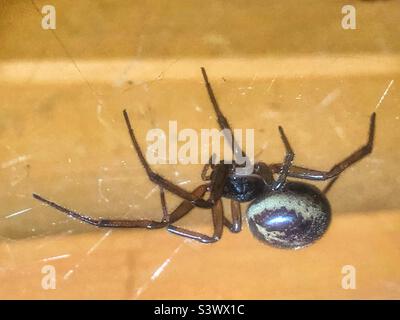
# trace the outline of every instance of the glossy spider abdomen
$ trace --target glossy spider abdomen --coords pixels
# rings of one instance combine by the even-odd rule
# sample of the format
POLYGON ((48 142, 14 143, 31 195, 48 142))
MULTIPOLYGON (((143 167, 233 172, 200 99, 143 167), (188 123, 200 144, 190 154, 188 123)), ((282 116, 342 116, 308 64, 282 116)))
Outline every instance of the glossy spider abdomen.
POLYGON ((326 231, 329 225, 331 217, 331 209, 328 201, 322 192, 317 188, 309 184, 297 182, 288 182, 283 191, 273 192, 257 199, 249 205, 247 212, 248 221, 250 229, 256 238, 272 246, 281 248, 298 249, 309 245, 320 238, 326 231))
POLYGON ((227 198, 236 200, 240 202, 247 202, 256 199, 260 194, 265 193, 266 186, 264 181, 258 176, 251 176, 253 175, 246 176, 234 175, 230 175, 225 183, 223 192, 223 196, 227 198))

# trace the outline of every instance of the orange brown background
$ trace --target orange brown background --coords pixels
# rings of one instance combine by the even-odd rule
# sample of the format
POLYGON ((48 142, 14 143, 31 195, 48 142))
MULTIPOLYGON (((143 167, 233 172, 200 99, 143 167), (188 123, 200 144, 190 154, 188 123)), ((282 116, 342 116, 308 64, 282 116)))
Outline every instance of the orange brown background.
MULTIPOLYGON (((12 1, 0 3, 0 225, 0 298, 30 298, 217 299, 312 299, 400 299, 400 177, 399 173, 400 101, 400 44, 399 39, 400 3, 396 1, 356 1, 357 30, 343 30, 341 25, 343 1, 228 1, 86 1, 74 2, 53 0, 57 15, 57 30, 42 30, 39 10, 47 1, 12 1), (147 179, 132 149, 122 116, 123 108, 129 109, 139 139, 144 147, 147 130, 156 127, 168 130, 168 120, 178 120, 178 129, 218 127, 200 75, 200 66, 206 67, 222 108, 234 128, 255 128, 255 152, 265 163, 282 160, 284 150, 276 126, 283 125, 296 153, 295 163, 326 170, 366 141, 369 114, 377 111, 377 132, 373 154, 347 171, 328 195, 334 211, 332 224, 326 235, 313 246, 299 251, 278 250, 261 244, 252 237, 246 225, 240 234, 234 235, 225 230, 222 240, 213 245, 203 245, 176 237, 163 230, 99 230, 73 220, 33 200, 30 193, 36 192, 93 217, 156 218, 161 216, 158 191, 147 179), (352 265, 357 269, 356 290, 344 290, 341 285, 344 265, 352 265), (41 285, 44 265, 55 266, 56 290, 44 290, 41 285)), ((159 165, 156 170, 189 190, 200 184, 201 165, 159 165)), ((211 217, 207 210, 196 209, 179 225, 206 232, 211 232, 211 217)), ((180 200, 168 194, 168 206, 172 210, 180 200)))

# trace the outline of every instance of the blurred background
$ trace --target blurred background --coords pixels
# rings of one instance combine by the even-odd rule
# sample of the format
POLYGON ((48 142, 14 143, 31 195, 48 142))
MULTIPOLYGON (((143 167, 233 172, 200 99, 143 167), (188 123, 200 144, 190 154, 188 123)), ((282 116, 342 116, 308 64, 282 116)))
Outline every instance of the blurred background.
MULTIPOLYGON (((39 298, 182 299, 186 298, 217 299, 312 299, 369 299, 400 299, 400 172, 399 168, 400 80, 400 1, 353 1, 355 30, 342 27, 352 21, 348 11, 341 12, 347 1, 202 1, 68 1, 0 1, 0 228, 0 298, 39 298), (366 142, 370 113, 378 112, 374 153, 343 173, 329 194, 333 215, 331 227, 321 240, 306 249, 295 251, 275 249, 254 240, 244 220, 243 232, 235 235, 225 230, 221 241, 211 245, 199 244, 170 234, 166 231, 99 229, 78 222, 32 199, 32 191, 92 217, 115 218, 160 218, 162 214, 158 190, 147 178, 132 148, 122 114, 124 108, 129 111, 138 139, 145 149, 148 129, 160 128, 168 132, 168 121, 176 120, 180 129, 218 128, 200 73, 202 65, 206 68, 221 107, 234 128, 255 129, 255 158, 268 163, 280 162, 285 152, 276 127, 283 125, 296 153, 295 164, 325 171, 366 142), (356 289, 343 289, 343 268, 348 264, 356 269, 356 289), (42 10, 45 5, 53 5, 56 14, 55 29, 44 29, 41 22, 48 12, 42 10), (54 277, 49 288, 49 269, 54 277)), ((154 165, 156 171, 189 191, 199 185, 202 165, 154 165)), ((179 222, 180 226, 208 233, 212 232, 210 210, 197 209, 179 222)), ((167 193, 168 208, 172 210, 181 200, 167 193)), ((225 212, 229 215, 229 205, 226 201, 225 212)))

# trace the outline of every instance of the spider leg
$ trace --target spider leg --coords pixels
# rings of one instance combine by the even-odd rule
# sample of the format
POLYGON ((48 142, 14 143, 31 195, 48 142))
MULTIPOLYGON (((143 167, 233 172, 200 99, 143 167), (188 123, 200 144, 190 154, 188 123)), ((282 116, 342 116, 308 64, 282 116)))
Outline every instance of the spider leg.
POLYGON ((152 182, 178 196, 186 200, 193 202, 197 206, 205 208, 209 208, 213 206, 212 201, 203 199, 194 195, 183 189, 177 185, 167 180, 163 177, 153 171, 144 156, 135 136, 133 129, 130 122, 128 114, 126 110, 124 110, 123 113, 133 146, 138 156, 140 161, 144 168, 149 178, 152 182))
POLYGON ((266 184, 270 185, 274 182, 273 175, 271 170, 267 164, 263 162, 256 162, 254 168, 254 173, 258 175, 263 179, 266 184))
POLYGON ((331 180, 329 182, 324 188, 322 191, 324 194, 327 194, 332 187, 335 182, 336 182, 339 177, 339 175, 337 176, 331 180))
POLYGON ((173 225, 169 225, 167 229, 170 232, 177 235, 198 241, 204 243, 212 243, 217 241, 221 238, 223 230, 223 208, 222 201, 223 200, 219 199, 212 208, 212 214, 214 230, 213 235, 209 236, 198 232, 189 230, 179 227, 173 225))
POLYGON ((235 200, 231 200, 231 206, 232 222, 230 222, 224 215, 224 225, 229 228, 230 232, 237 233, 241 231, 242 222, 241 211, 240 202, 239 202, 235 200))
MULTIPOLYGON (((359 161, 372 152, 375 132, 375 124, 376 114, 372 113, 370 120, 368 139, 367 143, 340 162, 335 165, 328 171, 315 170, 301 167, 297 166, 291 166, 288 173, 288 176, 296 178, 311 180, 324 180, 336 178, 329 183, 323 192, 327 193, 342 172, 350 166, 359 161)), ((283 164, 274 164, 270 166, 274 173, 281 171, 282 170, 283 164)))
MULTIPOLYGON (((183 217, 191 211, 195 206, 192 202, 185 200, 170 214, 169 219, 169 223, 173 223, 177 221, 183 217)), ((198 187, 192 192, 195 196, 199 197, 203 197, 206 192, 207 192, 209 188, 209 184, 203 184, 198 187)))
POLYGON ((229 175, 230 167, 230 165, 224 164, 219 164, 214 167, 214 169, 213 174, 211 178, 210 188, 209 189, 210 193, 210 197, 209 199, 214 203, 222 197, 226 181, 229 175))
POLYGON ((280 127, 279 125, 279 129, 281 136, 281 138, 284 144, 286 151, 286 153, 284 161, 279 171, 279 175, 277 179, 273 184, 272 190, 279 190, 285 185, 287 177, 294 158, 294 153, 281 125, 280 127))
MULTIPOLYGON (((223 206, 221 198, 223 194, 224 186, 227 178, 229 174, 230 166, 225 164, 219 164, 214 166, 214 169, 211 182, 208 186, 208 190, 210 193, 210 198, 215 205, 212 208, 212 213, 214 229, 214 233, 211 237, 198 232, 189 230, 176 226, 170 224, 168 227, 168 231, 175 234, 192 239, 205 243, 211 243, 220 239, 221 237, 224 224, 230 228, 232 232, 239 232, 241 228, 241 221, 240 206, 238 202, 236 206, 232 205, 235 211, 232 211, 232 219, 233 223, 230 223, 224 216, 223 206)), ((194 207, 193 203, 187 202, 186 205, 194 207)), ((169 222, 173 223, 172 218, 169 222)))
POLYGON ((166 222, 167 223, 169 222, 169 218, 168 209, 166 203, 165 195, 164 190, 162 187, 159 187, 160 192, 161 208, 162 206, 163 217, 162 222, 166 222))
MULTIPOLYGON (((71 217, 92 225, 98 227, 121 228, 144 228, 151 229, 162 228, 178 220, 188 213, 195 207, 190 201, 185 200, 168 216, 163 189, 160 189, 160 194, 163 211, 163 219, 160 221, 149 220, 145 219, 137 220, 130 220, 126 219, 122 220, 116 219, 95 219, 77 212, 61 206, 36 194, 32 194, 34 198, 66 214, 71 217)), ((196 196, 202 197, 208 189, 208 185, 205 184, 198 187, 191 193, 196 196)))
POLYGON ((203 181, 207 181, 211 180, 211 176, 206 174, 210 167, 212 168, 213 170, 215 166, 214 162, 215 156, 214 152, 209 159, 209 162, 206 164, 204 166, 202 170, 201 177, 203 181))
POLYGON ((149 229, 166 227, 167 223, 165 220, 165 215, 162 221, 156 221, 144 219, 142 220, 126 220, 112 219, 114 220, 106 219, 95 219, 91 217, 82 214, 76 211, 63 207, 56 203, 46 199, 37 194, 33 194, 34 198, 66 214, 71 217, 92 225, 99 227, 125 228, 147 228, 149 229))
POLYGON ((223 114, 220 108, 213 90, 204 67, 201 67, 201 70, 207 91, 215 112, 217 116, 217 121, 219 125, 222 130, 226 129, 230 132, 230 136, 225 136, 232 147, 232 151, 236 158, 239 153, 243 158, 247 158, 245 153, 235 141, 233 131, 230 126, 226 118, 223 114))

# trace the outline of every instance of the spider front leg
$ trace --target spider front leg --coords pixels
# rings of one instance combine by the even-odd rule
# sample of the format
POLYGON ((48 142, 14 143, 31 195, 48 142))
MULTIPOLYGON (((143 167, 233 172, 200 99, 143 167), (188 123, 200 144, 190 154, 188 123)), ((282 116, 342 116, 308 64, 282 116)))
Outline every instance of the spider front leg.
MULTIPOLYGON (((334 178, 327 186, 324 190, 325 193, 329 191, 333 184, 338 178, 341 173, 346 169, 355 163, 359 161, 372 152, 375 132, 375 124, 376 114, 372 113, 370 120, 368 139, 367 143, 340 162, 335 165, 328 171, 315 170, 297 166, 291 166, 288 172, 288 176, 291 177, 310 180, 320 180, 320 181, 329 179, 334 178)), ((284 165, 280 164, 274 164, 270 167, 275 173, 281 171, 284 165)))
MULTIPOLYGON (((190 212, 195 207, 190 201, 184 200, 169 216, 168 214, 166 204, 164 191, 160 187, 160 195, 163 214, 163 219, 159 221, 150 220, 146 219, 134 220, 123 219, 125 220, 115 219, 95 219, 64 207, 63 207, 56 203, 46 199, 37 194, 33 194, 34 198, 66 214, 71 217, 92 225, 97 227, 120 228, 139 228, 156 229, 165 227, 170 223, 175 222, 190 212)), ((197 197, 201 197, 208 191, 208 185, 206 184, 198 187, 191 193, 197 197)))
POLYGON ((64 213, 71 217, 92 225, 99 227, 124 228, 149 228, 147 229, 161 228, 165 227, 168 223, 169 218, 167 212, 165 204, 165 197, 164 193, 162 189, 160 189, 160 194, 163 212, 163 219, 160 221, 149 220, 145 219, 137 220, 130 220, 108 219, 95 219, 89 216, 84 215, 78 212, 64 207, 56 203, 44 198, 37 194, 33 194, 34 198, 54 208, 55 209, 64 213))
POLYGON ((201 70, 206 88, 212 105, 217 117, 217 121, 219 125, 222 130, 228 130, 230 134, 230 138, 226 136, 232 148, 232 151, 236 158, 240 154, 243 158, 247 158, 246 154, 236 142, 234 138, 233 131, 227 119, 222 112, 211 85, 208 78, 205 68, 201 66, 201 70))
POLYGON ((140 161, 144 168, 148 176, 151 181, 164 189, 169 191, 174 194, 186 200, 190 201, 196 206, 205 208, 209 208, 213 206, 213 202, 211 199, 205 200, 190 193, 183 189, 177 185, 167 180, 158 174, 153 171, 145 158, 141 149, 138 143, 129 119, 128 113, 124 109, 123 113, 133 146, 138 156, 140 161))

